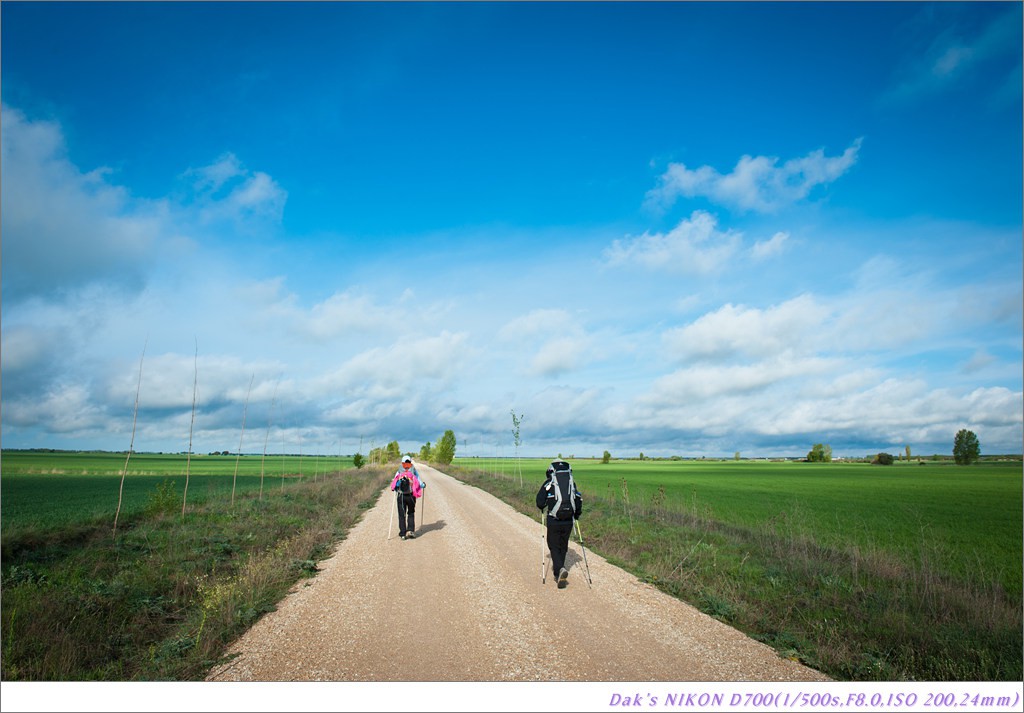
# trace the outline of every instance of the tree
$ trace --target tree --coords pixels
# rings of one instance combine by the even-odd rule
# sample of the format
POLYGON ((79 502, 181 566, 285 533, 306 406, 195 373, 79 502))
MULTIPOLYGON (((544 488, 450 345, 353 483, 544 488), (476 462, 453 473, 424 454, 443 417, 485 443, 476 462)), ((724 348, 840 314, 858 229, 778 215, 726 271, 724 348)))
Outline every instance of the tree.
POLYGON ((431 443, 428 441, 421 447, 419 456, 421 460, 430 461, 432 452, 431 449, 431 443))
POLYGON ((516 465, 516 470, 518 471, 522 487, 523 481, 520 459, 518 453, 521 442, 520 430, 523 417, 523 413, 517 416, 514 409, 510 409, 513 425, 513 432, 515 449, 516 465))
POLYGON ((607 464, 610 462, 611 456, 610 452, 606 450, 603 453, 602 462, 603 464, 607 464))
POLYGON ((830 445, 817 443, 813 446, 806 459, 811 462, 832 462, 832 450, 830 445))
POLYGON ((387 444, 387 461, 397 461, 401 455, 399 443, 396 441, 392 441, 387 444))
POLYGON ((961 429, 956 433, 954 441, 953 454, 955 462, 960 465, 967 465, 980 459, 980 445, 976 434, 972 431, 965 429, 961 429))
POLYGON ((353 464, 355 468, 360 469, 365 463, 365 459, 361 453, 356 453, 353 458, 353 464))
POLYGON ((456 449, 456 439, 453 430, 446 430, 434 449, 435 460, 440 464, 446 465, 451 464, 454 458, 456 449))

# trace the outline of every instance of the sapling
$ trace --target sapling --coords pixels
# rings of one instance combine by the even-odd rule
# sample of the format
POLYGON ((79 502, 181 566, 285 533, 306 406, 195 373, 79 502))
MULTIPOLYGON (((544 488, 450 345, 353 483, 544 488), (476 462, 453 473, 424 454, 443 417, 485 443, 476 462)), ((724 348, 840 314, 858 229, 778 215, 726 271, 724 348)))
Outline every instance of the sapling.
POLYGON ((234 506, 236 485, 237 479, 237 475, 240 457, 242 450, 242 442, 244 435, 248 404, 254 379, 254 373, 252 373, 243 410, 243 418, 239 443, 234 473, 231 500, 232 509, 234 506))
POLYGON ((192 443, 197 393, 198 353, 198 344, 196 339, 194 363, 194 375, 193 396, 191 417, 188 450, 187 452, 185 482, 183 495, 182 514, 184 518, 186 508, 190 469, 190 464, 192 448, 192 443))
POLYGON ((113 529, 113 533, 116 537, 116 531, 119 514, 121 508, 123 495, 123 488, 129 462, 133 449, 134 439, 136 428, 139 397, 141 386, 142 369, 145 351, 148 344, 148 339, 147 337, 140 361, 136 395, 133 416, 133 422, 130 443, 120 483, 118 503, 116 509, 113 529))
POLYGON ((511 410, 511 415, 513 423, 513 431, 516 460, 516 469, 519 473, 521 488, 523 485, 523 480, 519 455, 519 447, 521 443, 520 436, 520 426, 523 418, 523 414, 517 416, 514 410, 511 410))
POLYGON ((633 532, 633 527, 631 511, 629 501, 629 497, 627 481, 623 478, 621 481, 621 486, 623 498, 624 509, 629 518, 631 535, 633 532))
POLYGON ((259 500, 262 501, 264 481, 265 463, 267 447, 272 418, 273 409, 276 402, 276 395, 278 383, 275 383, 275 387, 272 399, 270 410, 268 413, 268 421, 263 452, 261 460, 261 476, 259 496, 259 500))

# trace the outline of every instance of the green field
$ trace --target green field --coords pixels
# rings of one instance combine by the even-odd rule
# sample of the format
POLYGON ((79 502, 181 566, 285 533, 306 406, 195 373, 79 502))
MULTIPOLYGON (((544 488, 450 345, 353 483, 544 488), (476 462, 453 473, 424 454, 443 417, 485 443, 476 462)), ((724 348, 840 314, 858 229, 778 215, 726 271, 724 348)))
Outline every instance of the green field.
MULTIPOLYGON (((1019 457, 959 466, 944 461, 904 462, 887 467, 853 462, 820 463, 725 460, 570 460, 585 503, 581 524, 588 547, 641 578, 776 649, 783 656, 802 661, 840 680, 1020 680, 1022 673, 1022 464, 1019 457)), ((524 513, 535 516, 534 495, 543 480, 547 460, 459 458, 452 474, 501 498, 524 513)))
POLYGON ((266 612, 271 611, 297 581, 316 574, 317 564, 380 497, 390 473, 384 466, 352 468, 350 461, 341 459, 241 457, 236 486, 234 457, 194 457, 186 467, 186 456, 133 455, 124 483, 124 497, 115 532, 113 524, 122 482, 123 454, 23 452, 2 453, 2 623, 3 641, 2 674, 3 681, 83 681, 202 680, 210 667, 224 655, 226 646, 266 612), (189 473, 186 499, 185 470, 189 473))
MULTIPOLYGON (((133 453, 127 461, 127 475, 184 475, 187 467, 190 475, 233 475, 238 461, 238 475, 259 475, 262 469, 266 476, 286 474, 312 475, 316 472, 352 468, 352 456, 282 455, 202 455, 192 454, 189 464, 184 454, 133 453)), ((4 475, 22 474, 91 475, 120 475, 126 464, 126 453, 100 452, 4 451, 0 459, 0 469, 4 475)))
MULTIPOLYGON (((1022 462, 981 463, 968 466, 914 461, 887 466, 858 463, 810 463, 791 461, 675 460, 613 460, 607 464, 591 459, 571 460, 577 485, 583 495, 621 502, 627 495, 631 506, 643 511, 654 505, 666 510, 689 512, 717 522, 747 528, 774 526, 781 534, 806 536, 824 547, 883 550, 911 563, 927 558, 950 575, 963 579, 981 578, 998 580, 1010 596, 1021 597, 1024 526, 1022 519, 1022 462)), ((457 465, 519 478, 513 459, 462 458, 457 465)), ((521 459, 523 481, 540 487, 549 459, 521 459)))
MULTIPOLYGON (((105 452, 59 452, 3 451, 0 461, 0 521, 5 534, 13 529, 62 527, 74 523, 84 524, 107 517, 112 521, 121 491, 121 473, 125 466, 125 454, 105 452)), ((180 454, 133 454, 129 460, 124 485, 120 517, 130 517, 145 509, 165 481, 172 482, 175 492, 183 494, 187 468, 190 501, 199 504, 212 497, 230 498, 233 485, 238 496, 261 488, 281 488, 282 483, 304 478, 315 479, 326 473, 353 468, 351 457, 258 455, 228 456, 192 456, 190 463, 180 454), (236 461, 238 477, 235 483, 236 461)))
MULTIPOLYGON (((1022 467, 1021 460, 958 466, 943 461, 889 465, 798 462, 571 459, 585 505, 581 522, 588 549, 779 651, 842 680, 1020 680, 1022 669, 1022 467)), ((308 456, 242 456, 221 456, 193 456, 189 468, 188 515, 182 513, 186 464, 185 455, 133 454, 126 475, 117 537, 111 534, 125 454, 3 451, 0 462, 3 548, 3 630, 14 645, 4 659, 5 678, 24 680, 199 678, 230 639, 281 596, 292 578, 315 572, 315 561, 378 496, 389 468, 351 469, 351 459, 308 456), (214 580, 233 593, 230 607, 214 607, 202 595, 214 580), (234 579, 251 561, 261 562, 257 583, 234 579), (106 613, 95 621, 72 616, 83 605, 106 613), (92 661, 96 641, 103 641, 102 656, 92 661), (210 628, 215 608, 222 621, 210 628)), ((460 458, 442 469, 535 518, 534 497, 549 460, 460 458)))

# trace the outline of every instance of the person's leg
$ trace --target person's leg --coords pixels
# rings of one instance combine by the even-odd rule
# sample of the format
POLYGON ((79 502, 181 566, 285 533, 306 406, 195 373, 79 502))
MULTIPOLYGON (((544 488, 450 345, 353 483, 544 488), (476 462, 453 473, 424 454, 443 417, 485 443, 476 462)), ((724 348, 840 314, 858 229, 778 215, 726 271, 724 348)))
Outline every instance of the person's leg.
POLYGON ((554 548, 552 552, 553 565, 554 567, 553 571, 557 578, 559 588, 566 586, 567 572, 563 575, 568 548, 569 541, 573 525, 572 519, 567 521, 554 521, 551 528, 554 532, 554 548))
POLYGON ((559 536, 553 518, 546 518, 546 538, 552 565, 552 573, 556 579, 564 561, 564 553, 561 553, 558 545, 559 536))
POLYGON ((411 494, 404 496, 407 502, 407 518, 408 533, 411 535, 415 530, 415 516, 416 500, 411 494))
POLYGON ((572 521, 561 521, 551 518, 547 518, 547 542, 552 561, 552 572, 557 577, 563 567, 567 555, 569 535, 571 531, 572 521))
POLYGON ((398 511, 399 529, 399 533, 402 538, 406 537, 407 529, 407 521, 406 514, 405 499, 403 495, 399 494, 396 498, 396 506, 398 511))

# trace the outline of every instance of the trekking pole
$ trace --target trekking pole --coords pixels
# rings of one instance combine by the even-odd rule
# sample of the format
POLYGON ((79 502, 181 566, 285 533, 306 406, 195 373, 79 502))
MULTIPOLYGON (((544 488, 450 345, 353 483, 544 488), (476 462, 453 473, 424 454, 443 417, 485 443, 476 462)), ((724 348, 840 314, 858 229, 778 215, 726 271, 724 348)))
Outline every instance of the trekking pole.
POLYGON ((397 507, 397 497, 393 507, 391 509, 391 519, 390 517, 388 532, 386 541, 390 541, 392 531, 394 514, 397 507))
POLYGON ((589 565, 587 561, 585 548, 580 528, 577 520, 574 517, 574 522, 580 542, 583 553, 584 560, 587 572, 588 585, 592 588, 592 581, 589 568, 589 565))
POLYGON ((541 562, 542 584, 546 583, 546 567, 545 544, 545 530, 543 520, 544 514, 542 509, 540 516, 540 524, 542 525, 541 542, 541 562))

